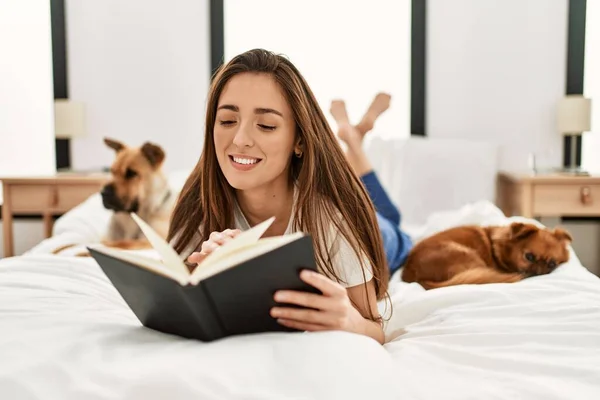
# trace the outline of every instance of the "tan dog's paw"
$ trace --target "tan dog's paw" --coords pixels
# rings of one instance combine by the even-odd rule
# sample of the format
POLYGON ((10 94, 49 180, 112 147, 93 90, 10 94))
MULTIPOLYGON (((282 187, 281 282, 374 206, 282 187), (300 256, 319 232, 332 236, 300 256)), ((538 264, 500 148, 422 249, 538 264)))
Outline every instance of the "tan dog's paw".
POLYGON ((69 248, 76 246, 76 244, 67 244, 69 245, 64 245, 60 247, 59 247, 52 251, 52 254, 57 255, 61 253, 63 251, 69 248))
POLYGON ((140 239, 138 240, 123 240, 107 241, 103 241, 102 244, 107 247, 117 248, 125 250, 132 250, 151 249, 152 247, 148 241, 144 239, 140 239))

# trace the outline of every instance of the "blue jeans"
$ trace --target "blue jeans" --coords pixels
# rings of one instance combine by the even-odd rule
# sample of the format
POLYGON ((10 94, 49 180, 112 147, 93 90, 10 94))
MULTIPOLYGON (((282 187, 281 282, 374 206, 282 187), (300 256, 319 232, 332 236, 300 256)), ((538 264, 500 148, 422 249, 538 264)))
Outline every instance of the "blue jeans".
POLYGON ((401 215, 400 212, 392 202, 382 186, 374 171, 362 176, 361 179, 367 190, 376 210, 376 214, 383 241, 384 248, 387 261, 391 274, 397 271, 405 262, 408 254, 413 245, 412 241, 408 235, 400 230, 401 215))

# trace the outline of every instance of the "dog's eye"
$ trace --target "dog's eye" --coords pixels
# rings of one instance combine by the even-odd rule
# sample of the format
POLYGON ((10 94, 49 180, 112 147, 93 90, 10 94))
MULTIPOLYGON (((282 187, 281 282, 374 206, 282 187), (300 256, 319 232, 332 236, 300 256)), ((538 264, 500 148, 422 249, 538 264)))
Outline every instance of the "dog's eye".
POLYGON ((127 179, 131 179, 137 176, 137 172, 129 168, 126 170, 125 177, 127 179))
POLYGON ((536 258, 535 257, 533 253, 527 252, 524 256, 526 260, 530 262, 534 262, 536 258))
POLYGON ((556 261, 552 260, 550 260, 548 264, 548 266, 550 269, 554 269, 557 265, 556 261))

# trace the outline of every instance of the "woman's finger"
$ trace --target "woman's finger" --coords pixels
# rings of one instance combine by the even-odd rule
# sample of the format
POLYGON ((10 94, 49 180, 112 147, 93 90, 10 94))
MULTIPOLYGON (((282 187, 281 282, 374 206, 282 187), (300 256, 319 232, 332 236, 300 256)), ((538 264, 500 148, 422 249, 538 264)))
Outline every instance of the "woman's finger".
POLYGON ((237 236, 242 231, 238 230, 226 229, 225 231, 221 232, 212 232, 209 237, 209 242, 211 242, 215 243, 219 245, 223 245, 237 236))
POLYGON ((347 296, 347 292, 345 288, 336 282, 321 274, 310 270, 303 270, 300 274, 300 278, 305 282, 318 289, 325 295, 331 297, 342 297, 347 296))
POLYGON ((231 238, 234 238, 241 233, 241 230, 237 229, 227 229, 221 233, 231 238))
POLYGON ((202 252, 194 252, 189 256, 188 256, 187 260, 189 263, 193 263, 197 264, 201 262, 206 258, 207 254, 206 254, 202 252))
POLYGON ((302 331, 324 331, 329 329, 325 326, 297 321, 284 319, 277 319, 277 322, 282 325, 290 328, 295 329, 302 331))
POLYGON ((219 245, 222 245, 226 242, 224 241, 231 238, 229 236, 219 232, 212 232, 209 237, 209 240, 206 242, 212 242, 219 245))
POLYGON ((204 241, 202 245, 201 250, 203 253, 208 254, 212 253, 213 251, 219 247, 219 245, 211 241, 204 241))
POLYGON ((275 292, 274 300, 281 303, 286 303, 319 310, 326 311, 333 310, 335 307, 335 300, 330 297, 323 296, 323 295, 299 291, 285 290, 275 292))
POLYGON ((270 312, 272 317, 280 319, 291 320, 304 323, 320 325, 326 327, 337 326, 339 317, 330 313, 309 309, 303 309, 284 307, 273 307, 270 312))
POLYGON ((218 244, 223 245, 232 240, 233 240, 233 237, 232 237, 228 235, 223 235, 223 237, 221 243, 218 244))

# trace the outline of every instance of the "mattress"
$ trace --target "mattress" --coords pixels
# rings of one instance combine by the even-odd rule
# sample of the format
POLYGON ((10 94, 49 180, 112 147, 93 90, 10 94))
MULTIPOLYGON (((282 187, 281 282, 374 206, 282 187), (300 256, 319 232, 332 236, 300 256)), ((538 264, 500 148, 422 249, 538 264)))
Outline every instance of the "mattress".
MULTIPOLYGON (((7 399, 333 399, 337 398, 424 399, 600 399, 600 279, 586 270, 571 248, 571 260, 549 275, 532 278, 513 284, 468 285, 425 291, 420 285, 400 282, 398 273, 392 277, 389 301, 379 304, 386 317, 386 344, 382 346, 370 338, 345 332, 260 334, 234 337, 206 344, 143 328, 93 259, 46 254, 45 250, 63 240, 82 240, 85 234, 66 230, 26 255, 0 260, 0 394, 7 399)), ((465 223, 506 224, 521 218, 505 218, 491 203, 481 202, 453 211, 433 214, 426 224, 411 231, 416 240, 440 230, 465 223)))

